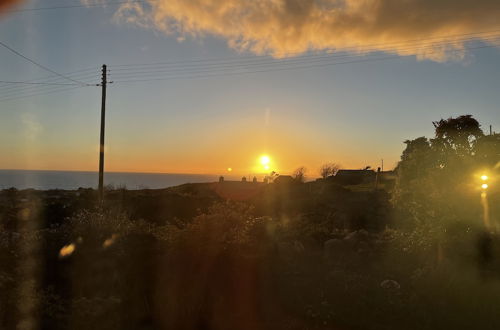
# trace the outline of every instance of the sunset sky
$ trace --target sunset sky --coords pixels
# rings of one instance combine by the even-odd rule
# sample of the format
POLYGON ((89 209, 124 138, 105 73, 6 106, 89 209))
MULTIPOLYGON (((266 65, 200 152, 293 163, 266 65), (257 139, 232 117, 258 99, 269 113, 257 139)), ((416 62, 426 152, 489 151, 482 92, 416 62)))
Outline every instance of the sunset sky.
MULTIPOLYGON (((486 130, 489 125, 500 132, 500 52, 491 45, 500 44, 500 1, 416 1, 376 0, 353 1, 217 0, 156 0, 98 7, 94 4, 107 1, 39 0, 22 3, 17 9, 80 4, 91 6, 69 9, 0 13, 0 41, 39 63, 62 74, 93 68, 81 74, 86 82, 98 83, 101 64, 109 64, 111 83, 108 87, 106 141, 106 170, 115 171, 220 174, 231 168, 235 174, 257 173, 260 155, 269 155, 272 168, 283 174, 303 165, 315 176, 321 163, 336 162, 346 168, 377 167, 384 158, 386 168, 392 168, 398 160, 406 139, 432 135, 432 121, 469 113, 478 119, 486 130), (343 50, 348 63, 279 70, 273 64, 253 73, 181 79, 156 80, 122 83, 128 76, 117 73, 128 65, 168 62, 191 63, 215 59, 224 63, 258 60, 263 54, 279 58, 309 54, 324 54, 327 49, 343 50), (458 36, 456 42, 430 47, 423 41, 402 45, 406 41, 449 35, 458 36), (348 56, 369 50, 375 53, 365 61, 354 61, 348 56), (470 49, 463 36, 485 31, 470 49), (396 53, 400 56, 376 60, 396 53)), ((97 170, 99 134, 100 87, 88 87, 29 97, 25 95, 62 90, 61 86, 0 85, 0 169, 97 170)), ((52 75, 4 48, 0 48, 1 81, 27 81, 52 75)))

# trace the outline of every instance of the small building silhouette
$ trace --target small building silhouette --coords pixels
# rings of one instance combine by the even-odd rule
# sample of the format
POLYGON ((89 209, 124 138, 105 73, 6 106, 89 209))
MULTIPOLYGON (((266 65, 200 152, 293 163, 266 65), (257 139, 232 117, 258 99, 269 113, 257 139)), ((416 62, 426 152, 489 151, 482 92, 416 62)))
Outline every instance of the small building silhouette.
POLYGON ((220 183, 224 182, 224 178, 225 177, 221 176, 220 175, 219 180, 220 183))
POLYGON ((342 169, 337 172, 334 178, 338 183, 343 184, 347 184, 352 185, 359 184, 367 182, 374 182, 376 175, 375 171, 371 170, 367 168, 367 169, 356 170, 342 169))
POLYGON ((247 182, 247 178, 246 177, 242 177, 242 181, 241 179, 242 182, 247 182))
POLYGON ((253 183, 257 183, 257 178, 254 176, 252 181, 253 183))
POLYGON ((279 175, 279 176, 275 178, 273 182, 276 184, 280 184, 281 185, 286 184, 290 184, 294 182, 294 180, 292 176, 288 175, 279 175))

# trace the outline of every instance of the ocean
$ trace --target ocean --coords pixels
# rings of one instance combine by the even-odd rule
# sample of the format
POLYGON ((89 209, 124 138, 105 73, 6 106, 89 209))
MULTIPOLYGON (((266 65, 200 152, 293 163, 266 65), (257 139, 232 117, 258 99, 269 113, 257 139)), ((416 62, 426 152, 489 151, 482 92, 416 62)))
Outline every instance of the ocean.
MULTIPOLYGON (((98 180, 98 172, 68 171, 19 170, 0 170, 0 190, 9 188, 26 189, 30 188, 38 190, 60 189, 67 190, 75 190, 79 188, 97 188, 98 180)), ((185 174, 151 173, 132 173, 110 172, 104 174, 104 184, 116 187, 124 187, 131 190, 142 189, 156 189, 165 188, 187 183, 192 183, 215 182, 219 180, 219 175, 185 174)))

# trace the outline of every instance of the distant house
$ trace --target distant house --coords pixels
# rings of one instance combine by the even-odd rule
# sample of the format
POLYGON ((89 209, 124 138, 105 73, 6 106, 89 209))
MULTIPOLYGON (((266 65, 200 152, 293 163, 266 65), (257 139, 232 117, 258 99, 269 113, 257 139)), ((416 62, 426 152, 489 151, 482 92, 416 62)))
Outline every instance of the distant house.
POLYGON ((375 171, 368 169, 355 170, 341 169, 336 174, 334 178, 337 182, 341 184, 352 185, 364 183, 369 182, 374 182, 376 175, 375 171))
POLYGON ((279 175, 279 176, 275 178, 273 182, 276 184, 280 184, 280 185, 293 183, 294 181, 293 177, 289 175, 279 175))

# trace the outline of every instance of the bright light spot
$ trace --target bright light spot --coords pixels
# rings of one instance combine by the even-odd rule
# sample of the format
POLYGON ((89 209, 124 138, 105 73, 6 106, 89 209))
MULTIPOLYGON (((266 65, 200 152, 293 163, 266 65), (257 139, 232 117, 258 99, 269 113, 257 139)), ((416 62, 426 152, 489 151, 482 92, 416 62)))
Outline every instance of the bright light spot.
POLYGON ((59 256, 60 258, 64 258, 69 256, 74 252, 75 248, 75 244, 73 243, 70 244, 65 246, 60 249, 59 256))
POLYGON ((116 234, 112 234, 112 236, 104 241, 103 244, 103 248, 106 248, 112 245, 115 241, 118 236, 116 234))
POLYGON ((262 165, 262 169, 266 171, 269 171, 270 167, 271 160, 269 156, 265 155, 261 155, 259 161, 260 159, 260 164, 262 165))
POLYGON ((488 184, 485 183, 481 185, 482 189, 487 189, 488 188, 488 184))
POLYGON ((228 172, 232 172, 232 168, 230 167, 228 167, 227 170, 228 172))
POLYGON ((481 178, 481 180, 485 181, 488 180, 488 176, 486 175, 482 175, 481 178))
POLYGON ((270 162, 270 157, 266 155, 264 155, 260 157, 260 161, 262 165, 268 165, 270 162))

